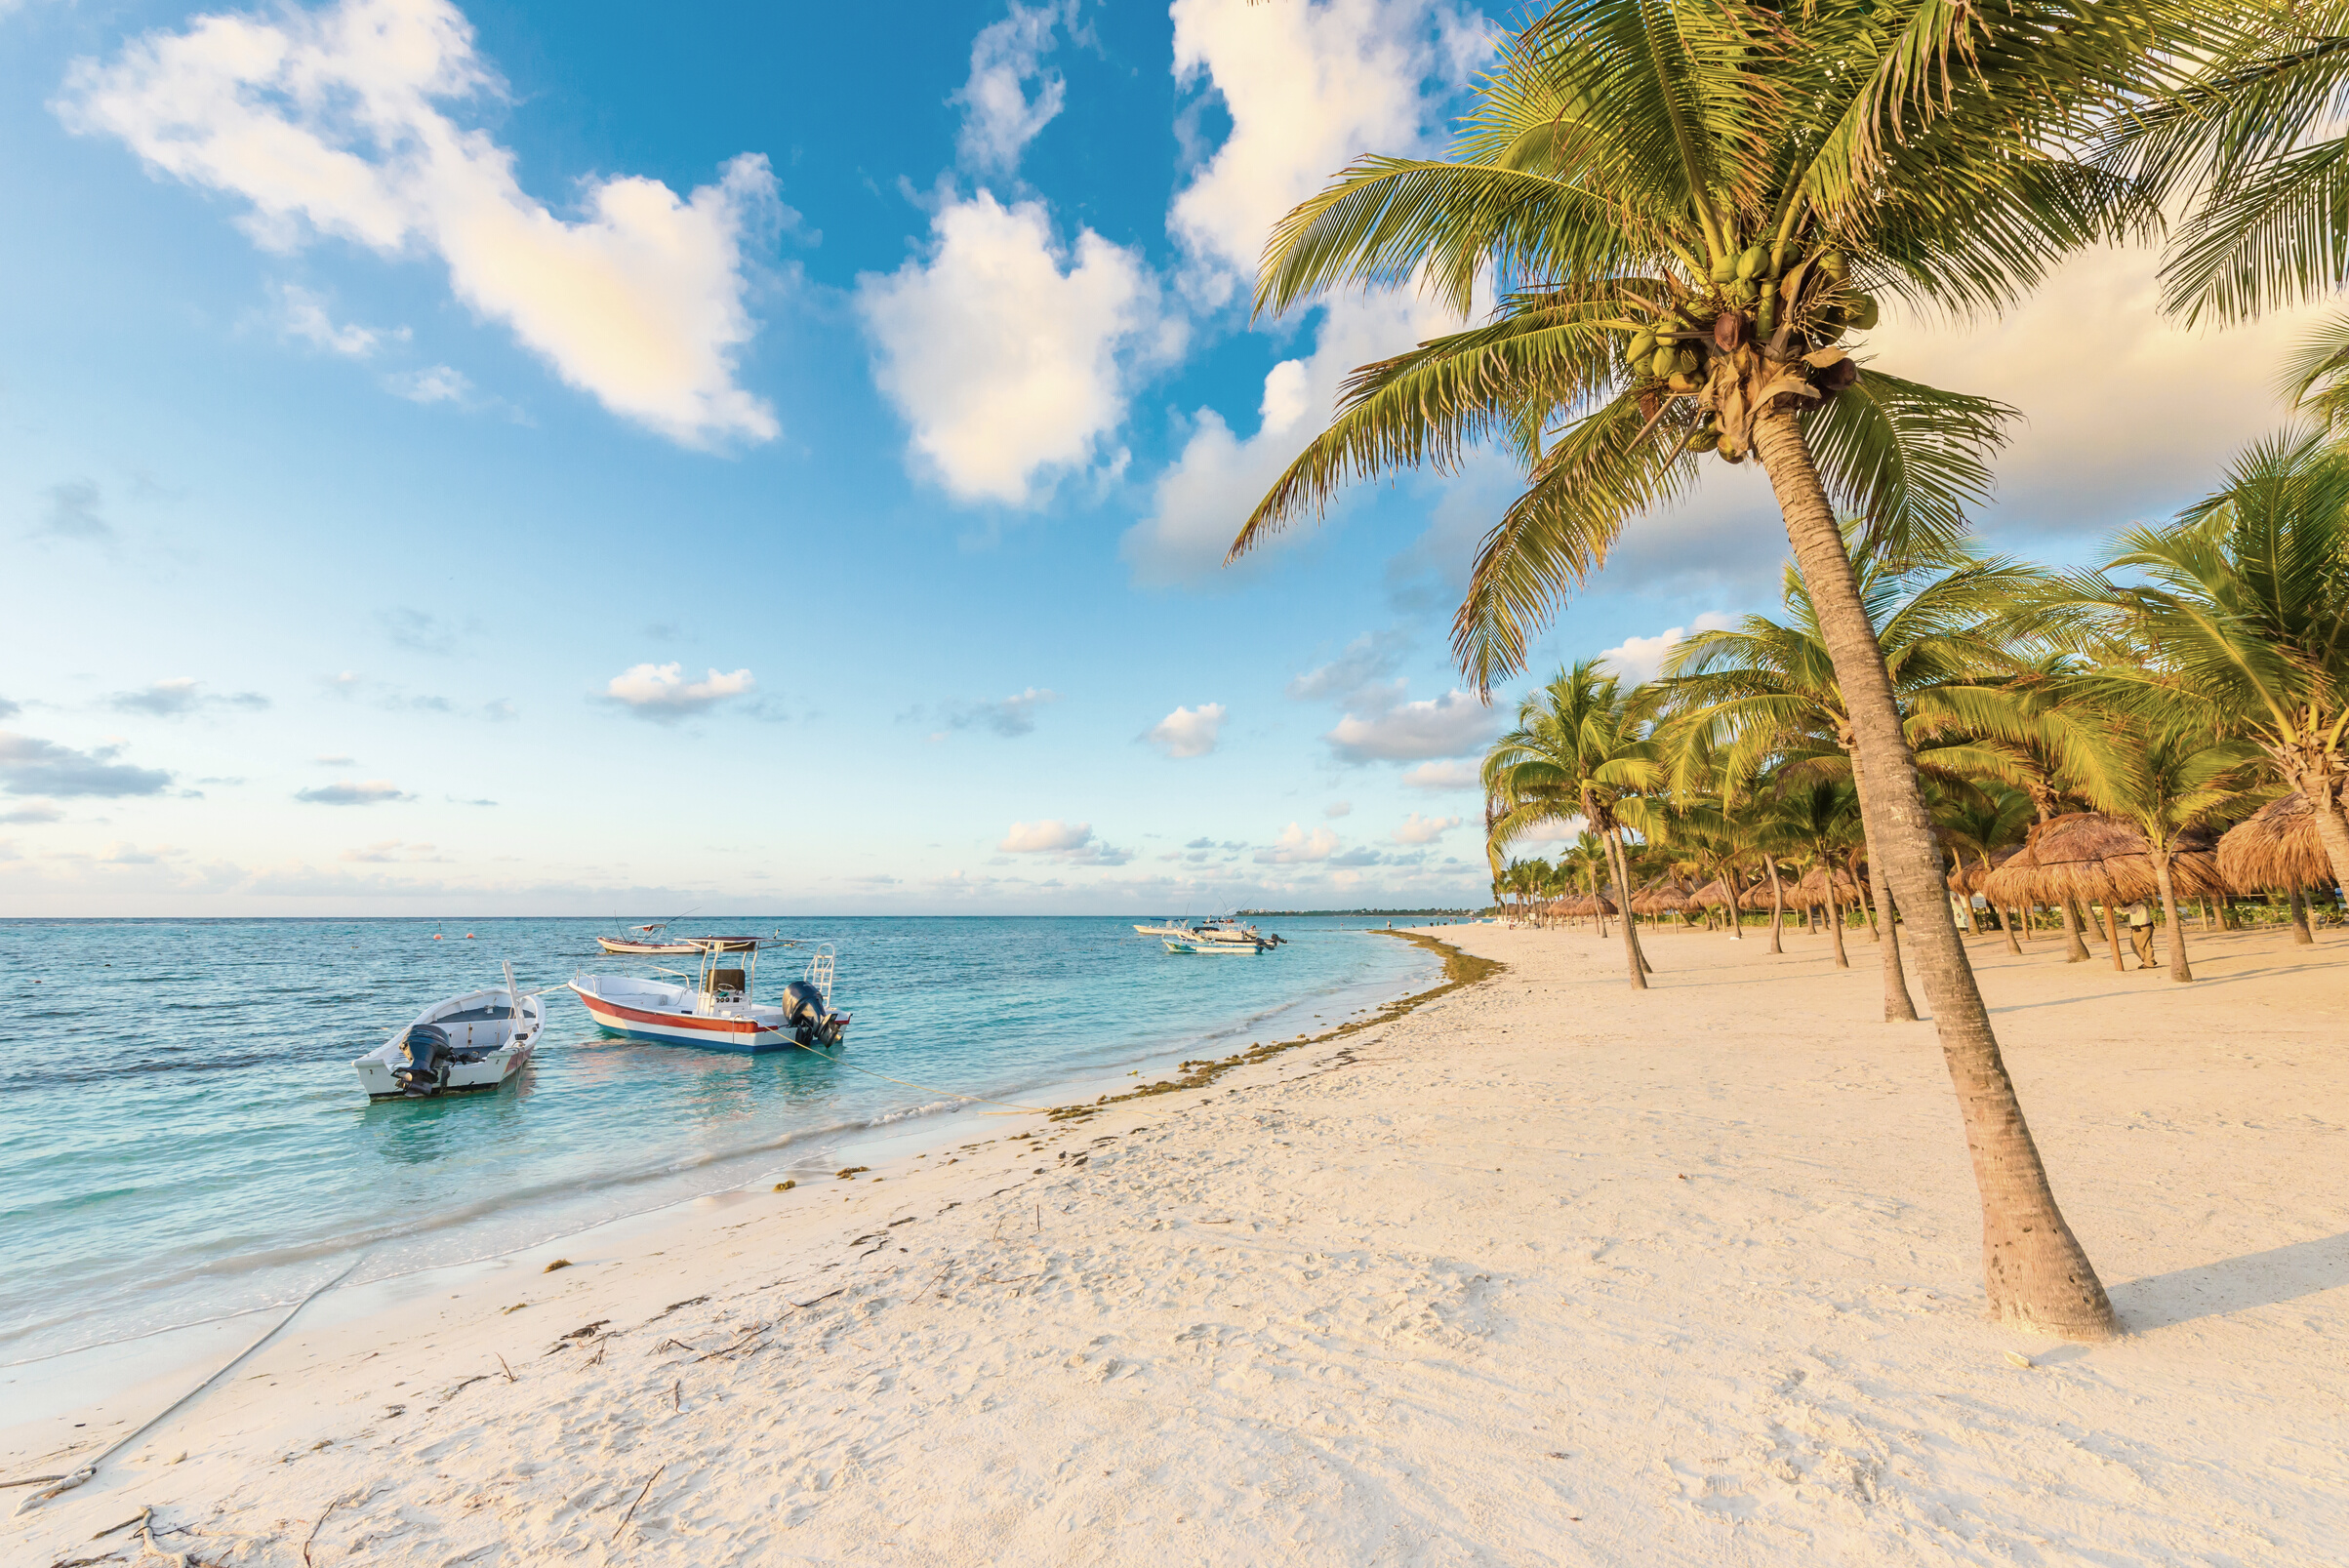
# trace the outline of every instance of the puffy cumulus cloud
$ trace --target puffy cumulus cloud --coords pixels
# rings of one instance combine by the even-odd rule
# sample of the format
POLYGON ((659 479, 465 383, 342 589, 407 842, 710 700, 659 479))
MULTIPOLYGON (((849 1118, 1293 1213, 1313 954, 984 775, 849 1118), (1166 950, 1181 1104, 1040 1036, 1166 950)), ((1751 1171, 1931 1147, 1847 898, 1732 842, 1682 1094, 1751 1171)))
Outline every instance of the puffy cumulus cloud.
POLYGON ((116 798, 158 794, 172 783, 172 773, 114 762, 123 748, 118 743, 84 751, 61 745, 48 740, 0 731, 0 787, 18 795, 116 798))
POLYGON ((1371 713, 1349 712, 1324 738, 1342 760, 1355 763, 1384 760, 1396 761, 1464 756, 1483 749, 1497 727, 1493 711, 1467 692, 1456 689, 1438 699, 1397 704, 1371 713))
POLYGON ((406 327, 385 332, 352 323, 335 323, 322 297, 293 284, 276 288, 279 332, 283 338, 302 341, 319 349, 352 358, 369 358, 386 339, 404 342, 411 336, 406 327))
MULTIPOLYGON (((1242 439, 1212 407, 1196 410, 1178 458, 1153 481, 1150 510, 1121 539, 1120 547, 1136 584, 1144 586, 1196 586, 1216 580, 1240 526, 1334 409, 1339 385, 1354 369, 1460 324, 1456 318, 1429 302, 1408 295, 1343 295, 1327 302, 1311 355, 1280 361, 1266 375, 1256 431, 1242 439)), ((1259 545, 1236 566, 1307 538, 1316 520, 1305 516, 1259 545)))
POLYGON ((1306 832, 1299 824, 1291 823, 1271 846, 1258 850, 1252 859, 1259 864, 1294 864, 1326 862, 1339 853, 1342 842, 1335 831, 1325 826, 1306 832))
POLYGON ((456 296, 482 315, 502 322, 563 380, 622 415, 687 445, 773 438, 778 426, 768 406, 736 383, 734 354, 754 333, 745 302, 744 236, 777 210, 775 180, 763 156, 744 154, 682 201, 660 181, 627 176, 591 181, 581 190, 581 219, 560 219, 517 183, 514 154, 442 107, 502 92, 466 18, 449 0, 348 0, 319 10, 197 17, 183 31, 155 30, 131 40, 113 61, 76 60, 57 106, 70 130, 121 139, 157 172, 249 201, 245 228, 265 248, 292 251, 314 232, 348 239, 390 257, 427 248, 446 262, 456 296))
POLYGON ((1127 404, 1126 360, 1138 353, 1163 353, 1169 342, 1157 315, 1155 286, 1140 257, 1083 228, 1065 260, 1040 202, 1004 206, 988 190, 947 203, 933 216, 931 251, 890 274, 863 274, 855 305, 873 345, 875 382, 911 427, 911 448, 916 462, 958 501, 1025 504, 1034 498, 1040 477, 1088 464, 1102 437, 1121 423, 1127 404))
POLYGON ((1425 144, 1441 115, 1442 101, 1488 52, 1480 17, 1430 0, 1341 0, 1264 6, 1244 0, 1174 0, 1174 70, 1179 83, 1213 90, 1230 115, 1230 134, 1175 197, 1168 226, 1193 261, 1192 287, 1212 304, 1230 297, 1239 277, 1252 274, 1265 237, 1277 220, 1362 152, 1407 153, 1425 144))
POLYGON ((1216 748, 1227 714, 1227 708, 1221 704, 1207 703, 1195 707, 1179 706, 1145 733, 1141 738, 1171 759, 1187 759, 1207 755, 1216 748))
POLYGON ((1078 0, 1034 7, 1023 6, 1013 0, 1006 17, 980 30, 972 44, 969 78, 954 100, 965 111, 957 147, 963 164, 984 173, 1008 173, 1017 167, 1025 148, 1064 107, 1065 82, 1043 64, 1043 58, 1056 47, 1060 27, 1077 28, 1078 0))
POLYGON ((1405 770, 1400 779, 1406 786, 1433 791, 1452 791, 1479 788, 1482 783, 1478 764, 1461 761, 1429 761, 1405 770))
POLYGON ((1729 617, 1713 612, 1698 616, 1692 626, 1675 625, 1651 637, 1630 636, 1622 643, 1601 651, 1600 656, 1628 686, 1656 679, 1672 650, 1695 631, 1725 629, 1731 624, 1729 617))
POLYGON ((1336 800, 1323 807, 1323 814, 1326 819, 1337 820, 1350 816, 1353 810, 1352 802, 1345 800, 1336 800))
POLYGON ((755 683, 747 666, 726 674, 709 667, 704 680, 688 680, 679 662, 662 664, 640 663, 610 679, 601 700, 623 707, 635 715, 655 722, 669 723, 704 712, 723 702, 749 693, 755 683))
POLYGON ((298 791, 294 798, 303 802, 335 806, 359 806, 411 801, 418 797, 402 790, 388 781, 377 779, 362 781, 342 781, 298 791))
POLYGON ((1444 833, 1459 825, 1462 819, 1456 816, 1440 818, 1425 817, 1414 811, 1391 834, 1395 842, 1405 845, 1425 845, 1436 841, 1444 833))
POLYGON ((114 693, 106 700, 107 705, 117 711, 154 717, 182 717, 208 707, 229 707, 251 711, 265 709, 271 704, 266 697, 251 691, 220 696, 201 693, 200 682, 187 676, 161 679, 141 690, 114 693))
POLYGON ((1047 819, 1032 824, 1015 822, 997 847, 1007 854, 1038 855, 1069 864, 1121 865, 1133 859, 1131 852, 1109 846, 1095 836, 1089 824, 1047 819))

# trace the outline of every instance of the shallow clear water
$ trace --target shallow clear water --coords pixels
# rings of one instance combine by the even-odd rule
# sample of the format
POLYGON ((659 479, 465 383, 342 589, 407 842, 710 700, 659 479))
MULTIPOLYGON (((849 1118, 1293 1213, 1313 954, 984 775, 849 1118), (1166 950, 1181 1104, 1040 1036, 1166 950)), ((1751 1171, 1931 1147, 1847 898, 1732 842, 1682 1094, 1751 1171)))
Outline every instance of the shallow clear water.
MULTIPOLYGON (((286 1301, 365 1254, 354 1282, 490 1255, 782 1172, 829 1169, 828 1156, 868 1129, 953 1111, 958 1103, 854 1068, 997 1099, 1186 1055, 1223 1055, 1433 983, 1439 965, 1425 949, 1363 932, 1364 921, 1272 920, 1291 945, 1260 957, 1169 955, 1123 918, 899 918, 735 921, 703 918, 693 928, 834 941, 840 959, 834 1002, 856 1016, 839 1062, 796 1050, 749 1057, 603 1037, 567 991, 551 994, 548 1028, 521 1081, 492 1094, 369 1105, 348 1064, 436 998, 501 984, 497 961, 510 957, 525 988, 556 985, 578 971, 647 975, 688 959, 603 957, 592 941, 609 923, 581 920, 0 921, 0 1362, 16 1361, 286 1301)), ((804 961, 788 947, 761 954, 757 996, 771 1001, 804 961)))

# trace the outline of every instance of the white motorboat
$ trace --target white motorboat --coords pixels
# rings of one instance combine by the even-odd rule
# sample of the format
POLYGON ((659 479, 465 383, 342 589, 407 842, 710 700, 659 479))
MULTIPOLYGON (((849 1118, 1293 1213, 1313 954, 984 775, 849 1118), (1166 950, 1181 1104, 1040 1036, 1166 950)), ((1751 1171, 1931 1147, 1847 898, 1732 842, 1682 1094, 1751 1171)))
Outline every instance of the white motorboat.
POLYGON ((830 1006, 837 958, 830 944, 820 945, 801 978, 785 986, 779 1003, 759 1004, 752 998, 758 943, 744 947, 731 942, 726 948, 703 947, 697 975, 668 971, 691 985, 616 975, 575 976, 569 984, 598 1026, 607 1033, 662 1043, 745 1053, 839 1044, 852 1018, 830 1006))
POLYGON ((1179 953, 1261 953, 1285 944, 1277 935, 1264 935, 1251 925, 1244 925, 1233 917, 1207 920, 1195 927, 1160 930, 1153 933, 1162 937, 1167 951, 1179 953))
POLYGON ((545 1023, 544 995, 517 992, 510 963, 506 963, 504 985, 438 1001, 389 1036, 384 1045, 353 1063, 361 1085, 372 1100, 431 1098, 442 1094, 493 1090, 513 1079, 528 1062, 545 1023))

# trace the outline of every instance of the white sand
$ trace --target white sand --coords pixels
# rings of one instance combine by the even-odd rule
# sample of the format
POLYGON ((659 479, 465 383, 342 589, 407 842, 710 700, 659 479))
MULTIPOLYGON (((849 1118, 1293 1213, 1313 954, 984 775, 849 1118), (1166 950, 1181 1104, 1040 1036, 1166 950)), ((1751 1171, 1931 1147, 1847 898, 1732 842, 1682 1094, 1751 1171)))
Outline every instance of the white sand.
MULTIPOLYGON (((297 1564, 315 1522, 314 1563, 869 1563, 2318 1564, 2349 1555, 2348 940, 2294 950, 2277 934, 2199 940, 2196 985, 1974 944, 2012 1065, 2064 1204, 2133 1332, 2095 1349, 2019 1341, 1980 1320, 1977 1209, 1930 1025, 1882 1025, 1872 945, 1837 973, 1816 940, 1655 939, 1656 989, 1630 993, 1615 942, 1484 928, 1442 933, 1513 968, 1395 1023, 1065 1127, 1013 1117, 986 1147, 683 1211, 648 1237, 543 1275, 548 1248, 466 1280, 427 1277, 397 1311, 289 1335, 85 1486, 5 1525, 0 1560, 38 1565, 140 1548, 91 1534, 152 1505, 164 1547, 212 1562, 297 1564), (605 1318, 609 1340, 557 1339, 605 1318)), ((6 1475, 64 1469, 183 1388, 184 1373, 85 1413, 0 1431, 6 1475)))

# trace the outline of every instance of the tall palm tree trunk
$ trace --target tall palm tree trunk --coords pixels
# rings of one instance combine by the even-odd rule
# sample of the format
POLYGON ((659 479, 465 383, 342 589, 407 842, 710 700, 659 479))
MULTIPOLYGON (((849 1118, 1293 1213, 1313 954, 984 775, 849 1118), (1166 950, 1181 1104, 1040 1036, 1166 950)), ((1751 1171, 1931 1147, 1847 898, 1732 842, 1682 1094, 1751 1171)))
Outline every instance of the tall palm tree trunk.
POLYGON ((2295 887, 2289 891, 2289 907, 2293 945, 2313 945, 2313 937, 2308 920, 2306 903, 2300 890, 2295 887))
MULTIPOLYGON (((2016 924, 2015 911, 2000 909, 1999 916, 2001 925, 2005 937, 2005 945, 2009 952, 2019 956, 2022 950, 2015 929, 2016 924)), ((1993 867, 1989 856, 1985 851, 1978 856, 1987 878, 1993 867)), ((1971 905, 1971 895, 1966 895, 1966 903, 1970 915, 1971 905)))
POLYGON ((1793 411, 1776 407, 1756 422, 1756 448, 1765 466, 1855 729, 1854 762, 1865 761, 1875 786, 1858 792, 1871 842, 1880 848, 1891 893, 1920 914, 1913 927, 1922 978, 1960 1106, 1982 1207, 1986 1294, 1993 1316, 2072 1339, 2102 1340, 2117 1332, 2117 1319, 2097 1273, 2061 1213, 2008 1073, 1954 921, 1931 917, 1940 862, 1876 630, 1870 623, 1835 516, 1793 411))
POLYGON ((2174 982, 2191 982, 2194 978, 2188 962, 2183 922, 2178 912, 2171 875, 2169 851, 2156 848, 2151 855, 2165 917, 2168 930, 2168 977, 2174 982))
POLYGON ((1781 937, 1785 907, 1783 888, 1774 853, 1765 857, 1772 897, 1771 921, 1769 930, 1770 951, 1774 954, 1783 954, 1781 937))
POLYGON ((1727 901, 1725 915, 1728 925, 1730 941, 1742 941, 1742 913, 1736 878, 1734 857, 1724 861, 1721 878, 1727 901))
POLYGON ((1846 969, 1850 967, 1845 948, 1844 936, 1845 925, 1843 911, 1835 894, 1831 876, 1826 896, 1826 925, 1831 938, 1836 966, 1846 969))
POLYGON ((1625 945, 1630 983, 1635 989, 1647 989, 1645 975, 1647 967, 1638 940, 1636 921, 1630 916, 1628 893, 1622 892, 1628 885, 1627 863, 1617 827, 1610 822, 1604 830, 1612 872, 1618 891, 1619 921, 1625 945))
MULTIPOLYGON (((1888 883, 1884 856, 1873 853, 1874 836, 1871 830, 1869 863, 1871 893, 1877 905, 1883 986, 1883 1014, 1885 1022, 1915 1022, 1919 1016, 1906 986, 1898 937, 1897 905, 1888 883)), ((1855 791, 1860 798, 1864 829, 1870 828, 1871 807, 1869 801, 1871 784, 1856 748, 1849 755, 1855 791)), ((1937 844, 1934 857, 1937 883, 1940 862, 1937 844)), ((1946 899, 1936 901, 1946 908, 1946 899)))
POLYGON ((2106 939, 2114 969, 2118 972, 2127 972, 2121 946, 2116 907, 2109 899, 2103 904, 2103 920, 2106 939))

